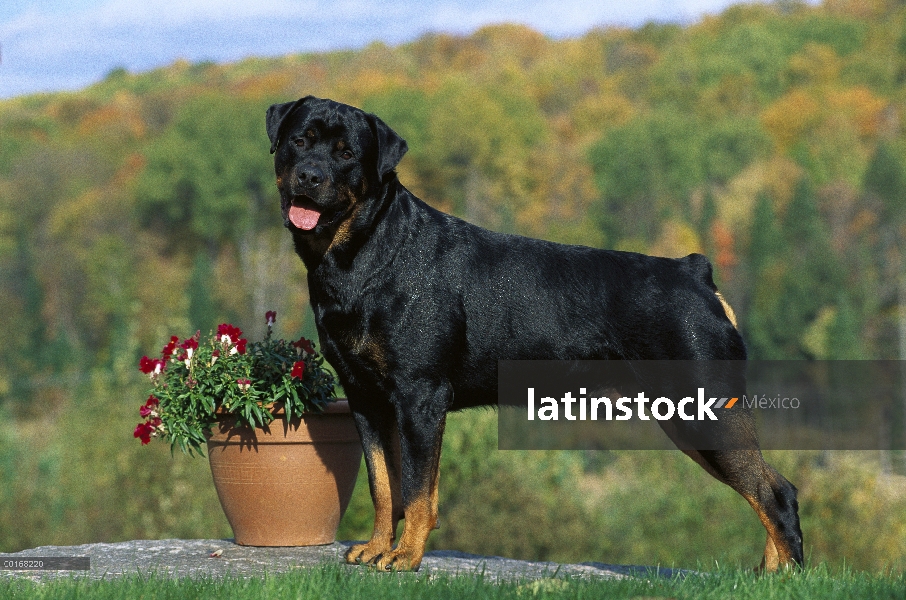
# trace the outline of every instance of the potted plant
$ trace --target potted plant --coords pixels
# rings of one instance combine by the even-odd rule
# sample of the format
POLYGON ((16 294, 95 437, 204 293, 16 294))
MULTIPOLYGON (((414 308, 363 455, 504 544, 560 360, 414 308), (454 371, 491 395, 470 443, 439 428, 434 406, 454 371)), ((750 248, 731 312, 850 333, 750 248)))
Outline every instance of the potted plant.
POLYGON ((361 445, 346 401, 335 399, 335 379, 310 341, 304 338, 292 342, 272 337, 277 313, 267 312, 267 334, 262 342, 248 343, 239 327, 224 323, 204 342, 199 333, 183 340, 173 335, 158 358, 142 357, 138 368, 150 378, 153 388, 140 413, 142 419, 133 432, 144 446, 154 436, 189 454, 207 452, 218 496, 238 544, 261 546, 293 546, 332 543, 339 523, 351 497, 361 458, 361 445))

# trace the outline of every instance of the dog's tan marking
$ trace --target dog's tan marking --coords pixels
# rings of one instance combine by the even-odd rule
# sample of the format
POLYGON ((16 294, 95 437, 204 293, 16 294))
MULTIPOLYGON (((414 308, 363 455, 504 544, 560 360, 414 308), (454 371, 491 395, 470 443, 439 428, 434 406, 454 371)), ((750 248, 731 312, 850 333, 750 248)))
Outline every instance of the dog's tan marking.
POLYGON ((433 451, 431 463, 433 472, 426 484, 405 507, 405 526, 399 543, 394 550, 383 555, 376 563, 376 567, 380 570, 417 570, 422 560, 427 540, 432 530, 437 528, 438 520, 439 480, 439 463, 442 435, 445 428, 445 417, 440 423, 437 439, 437 444, 433 451))
POLYGON ((399 468, 388 468, 387 458, 380 446, 369 449, 369 481, 372 498, 375 509, 375 521, 372 537, 367 543, 354 545, 347 551, 346 561, 350 563, 371 563, 390 551, 394 540, 400 511, 397 507, 401 504, 399 474, 399 468))
POLYGON ((370 363, 374 366, 379 374, 383 376, 389 374, 389 366, 385 349, 382 338, 379 334, 365 333, 354 331, 350 331, 345 334, 342 339, 346 348, 350 349, 353 355, 370 363))
POLYGON ((760 565, 756 569, 756 571, 761 571, 772 572, 778 570, 780 566, 780 559, 779 554, 772 538, 768 535, 763 557, 760 565))
POLYGON ((343 220, 338 225, 331 241, 328 247, 328 251, 337 245, 343 244, 349 241, 351 225, 360 209, 359 198, 347 187, 338 188, 338 193, 345 198, 351 208, 343 220))
POLYGON ((770 572, 776 572, 781 566, 792 565, 796 564, 790 551, 783 543, 781 534, 777 529, 774 523, 772 523, 760 502, 755 497, 748 494, 742 494, 755 511, 766 530, 768 535, 765 548, 765 552, 760 565, 756 570, 770 572))
POLYGON ((733 310, 729 303, 725 299, 718 290, 715 294, 722 305, 724 309, 726 315, 734 327, 738 329, 737 319, 733 310))
POLYGON ((399 543, 395 549, 385 554, 377 560, 376 567, 380 570, 418 570, 423 557, 427 540, 432 530, 436 528, 438 520, 438 491, 439 469, 435 469, 430 485, 411 501, 405 509, 405 523, 404 530, 399 543))

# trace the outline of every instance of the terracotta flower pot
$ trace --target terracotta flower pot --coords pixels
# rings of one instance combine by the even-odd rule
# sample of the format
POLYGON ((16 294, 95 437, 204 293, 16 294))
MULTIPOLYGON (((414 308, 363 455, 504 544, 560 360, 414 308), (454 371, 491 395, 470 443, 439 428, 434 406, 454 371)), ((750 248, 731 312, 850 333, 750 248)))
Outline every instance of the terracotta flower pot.
POLYGON ((273 414, 280 415, 266 428, 235 427, 235 419, 224 419, 213 429, 207 444, 213 478, 221 504, 234 533, 236 544, 255 546, 301 546, 327 544, 334 541, 339 522, 350 501, 361 461, 361 445, 347 401, 341 400, 328 405, 324 413, 308 415, 288 422, 280 409, 273 414))

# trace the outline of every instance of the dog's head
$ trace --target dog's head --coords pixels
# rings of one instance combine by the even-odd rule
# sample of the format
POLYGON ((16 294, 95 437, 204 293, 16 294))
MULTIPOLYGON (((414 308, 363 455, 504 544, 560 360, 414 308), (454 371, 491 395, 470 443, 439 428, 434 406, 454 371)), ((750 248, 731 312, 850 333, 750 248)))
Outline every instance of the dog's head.
POLYGON ((275 159, 275 168, 285 224, 295 233, 312 235, 333 234, 340 225, 352 218, 359 206, 369 198, 377 197, 384 182, 395 175, 394 170, 407 149, 406 142, 377 117, 350 106, 329 100, 308 96, 296 101, 271 106, 267 111, 266 124, 275 159))

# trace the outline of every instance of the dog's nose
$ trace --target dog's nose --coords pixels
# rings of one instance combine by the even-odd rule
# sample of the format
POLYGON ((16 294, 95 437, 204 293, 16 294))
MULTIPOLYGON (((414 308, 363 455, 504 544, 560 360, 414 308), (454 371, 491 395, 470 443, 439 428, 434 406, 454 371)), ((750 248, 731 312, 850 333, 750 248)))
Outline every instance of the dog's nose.
POLYGON ((310 187, 315 187, 321 184, 326 179, 322 169, 314 165, 303 165, 298 172, 298 180, 302 185, 310 187))

